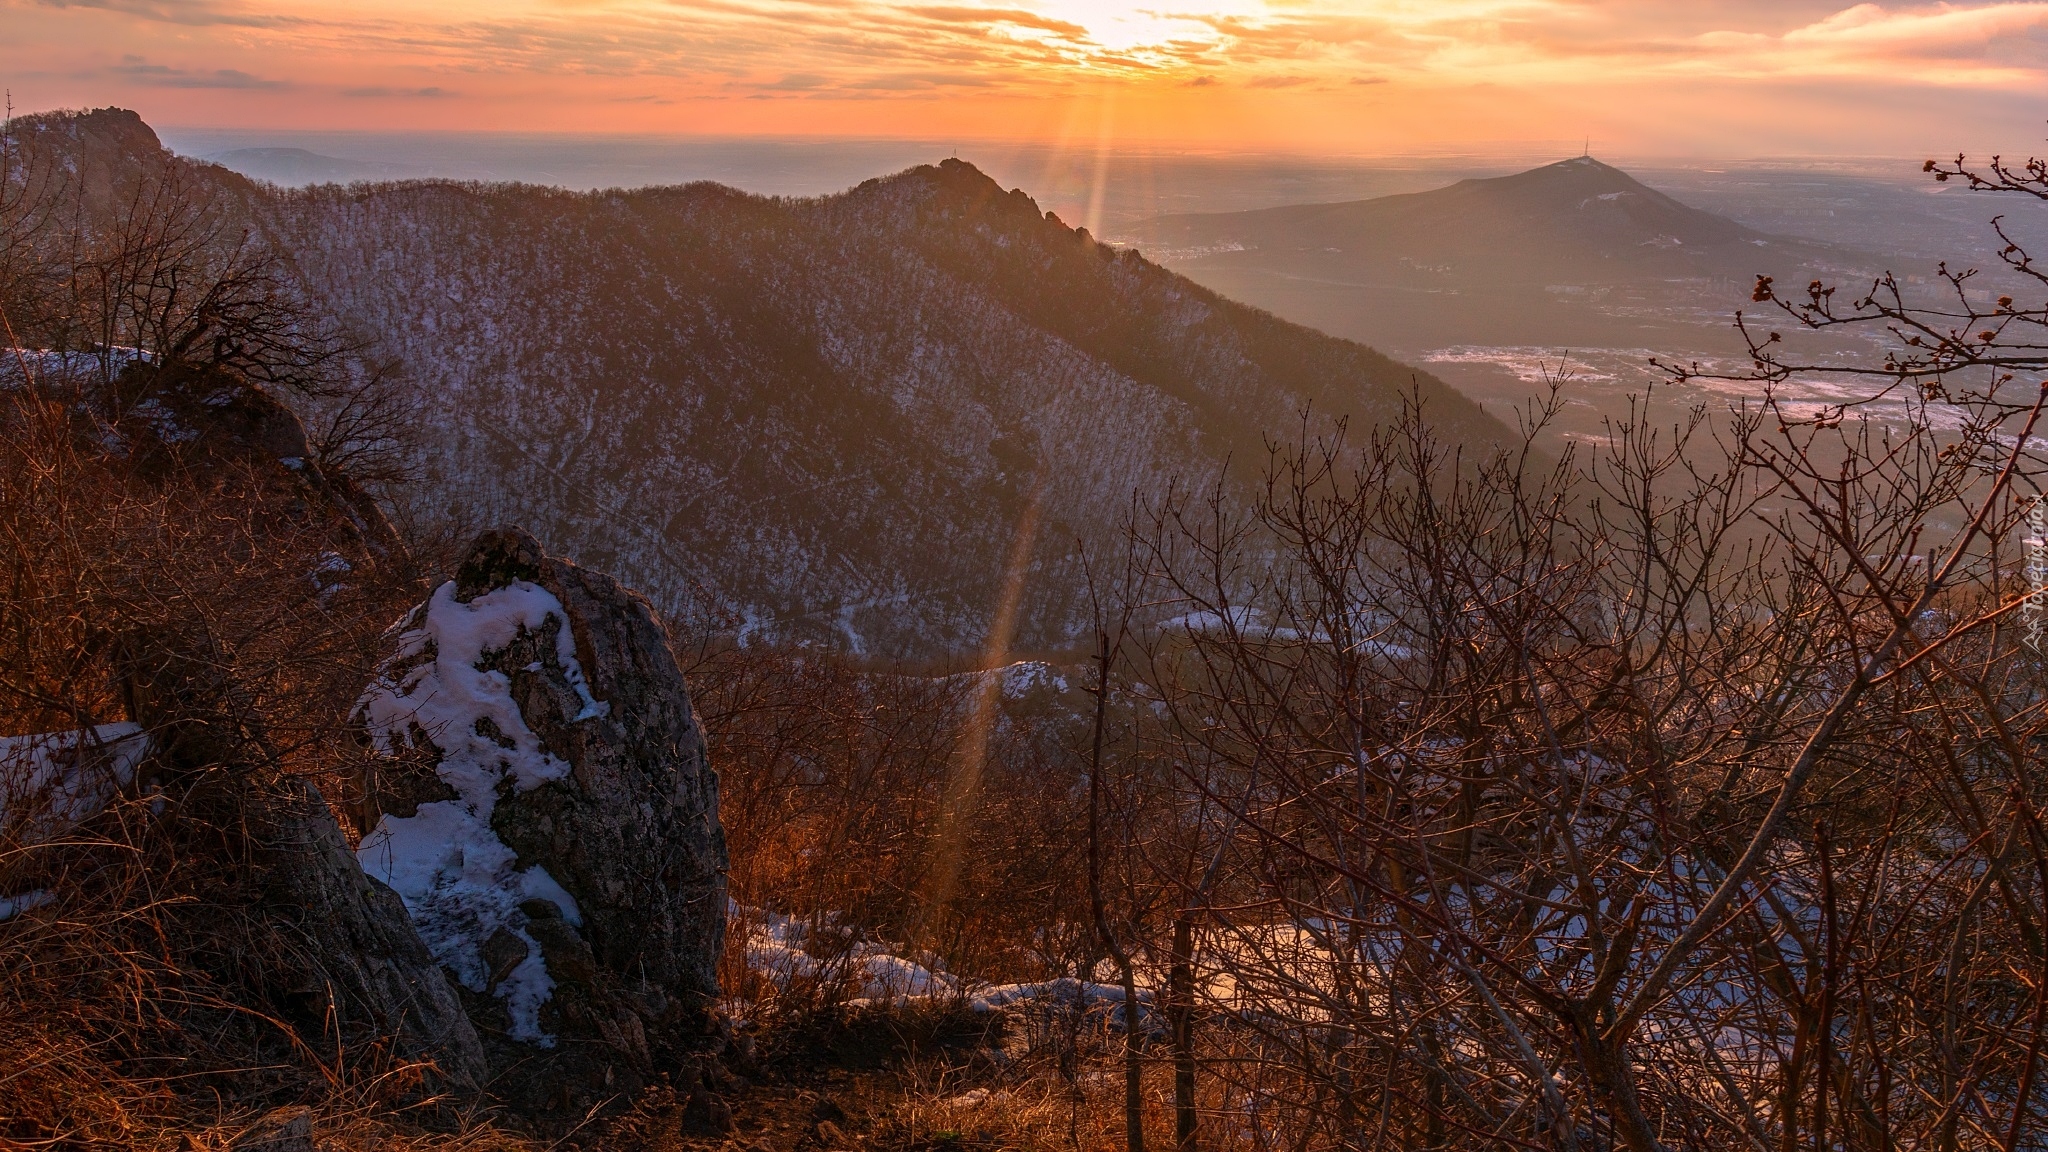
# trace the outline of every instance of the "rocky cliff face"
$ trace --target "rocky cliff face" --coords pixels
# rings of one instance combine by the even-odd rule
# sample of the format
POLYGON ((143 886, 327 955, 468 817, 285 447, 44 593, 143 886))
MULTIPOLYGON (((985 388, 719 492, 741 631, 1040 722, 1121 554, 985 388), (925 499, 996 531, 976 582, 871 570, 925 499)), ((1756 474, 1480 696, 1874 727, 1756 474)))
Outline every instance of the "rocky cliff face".
POLYGON ((717 809, 717 782, 666 634, 646 602, 608 577, 546 555, 531 535, 500 529, 481 536, 457 574, 394 629, 394 652, 361 704, 360 717, 373 742, 392 759, 384 784, 385 811, 358 851, 364 870, 398 890, 428 947, 461 985, 495 1071, 495 1093, 531 1110, 572 1106, 706 1049, 725 921, 725 847, 717 809))
MULTIPOLYGON (((308 781, 267 771, 266 709, 239 674, 222 622, 193 611, 133 625, 113 636, 114 666, 128 715, 151 739, 150 769, 169 795, 179 795, 182 781, 216 778, 215 788, 244 815, 253 892, 287 959, 281 980, 295 1016, 353 1038, 373 1037, 403 1059, 430 1060, 459 1089, 483 1087, 489 1071, 477 1034, 453 986, 422 942, 399 898, 360 869, 331 808, 308 781), (238 783, 217 781, 223 766, 238 783)), ((301 422, 268 392, 228 373, 170 365, 123 376, 130 404, 98 434, 144 480, 178 479, 207 508, 242 511, 251 544, 266 551, 299 557, 315 600, 402 558, 403 547, 378 508, 343 475, 327 473, 313 460, 301 422)))

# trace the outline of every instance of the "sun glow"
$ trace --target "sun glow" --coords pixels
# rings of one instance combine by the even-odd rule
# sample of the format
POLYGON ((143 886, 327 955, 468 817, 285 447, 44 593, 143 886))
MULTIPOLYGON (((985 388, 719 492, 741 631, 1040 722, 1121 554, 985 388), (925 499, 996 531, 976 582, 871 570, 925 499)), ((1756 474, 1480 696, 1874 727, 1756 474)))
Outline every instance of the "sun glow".
POLYGON ((389 0, 0 0, 0 69, 20 108, 124 103, 163 123, 316 128, 418 128, 1053 139, 1094 147, 1113 108, 1114 142, 1357 151, 1581 138, 1697 149, 1874 148, 1909 124, 1952 144, 1956 124, 2031 129, 2048 76, 2048 1, 2021 0, 1878 4, 1838 0, 1701 0, 1683 5, 1604 0, 826 0, 454 0, 433 6, 389 0), (1841 137, 1846 125, 1873 137, 1862 144, 1841 137))
POLYGON ((1087 39, 1107 52, 1125 54, 1149 64, 1168 66, 1183 62, 1190 53, 1208 52, 1224 46, 1228 37, 1222 26, 1231 21, 1256 19, 1264 15, 1267 6, 1254 0, 1246 0, 1174 5, 1171 10, 1163 10, 1154 2, 1092 2, 1088 0, 1053 0, 1033 6, 1033 11, 1086 30, 1087 39))

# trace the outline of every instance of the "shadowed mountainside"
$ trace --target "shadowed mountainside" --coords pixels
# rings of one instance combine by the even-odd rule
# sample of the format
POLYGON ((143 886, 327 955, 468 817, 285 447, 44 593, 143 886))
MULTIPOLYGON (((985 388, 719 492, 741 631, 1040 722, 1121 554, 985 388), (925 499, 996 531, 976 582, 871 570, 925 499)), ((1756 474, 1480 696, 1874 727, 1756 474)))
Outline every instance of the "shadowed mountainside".
POLYGON ((1076 541, 1106 549, 1135 492, 1159 492, 1170 480, 1206 481, 1228 459, 1255 464, 1268 436, 1295 433, 1302 410, 1373 425, 1391 418, 1412 390, 1451 437, 1479 445, 1505 438, 1505 427, 1438 380, 1371 351, 1227 300, 1136 255, 1104 246, 959 160, 918 168, 821 199, 770 199, 711 184, 583 194, 530 186, 410 182, 287 191, 257 186, 221 168, 170 158, 133 113, 111 111, 19 121, 18 128, 125 180, 166 164, 219 198, 245 205, 252 228, 287 259, 314 304, 409 374, 426 399, 419 456, 429 481, 402 496, 459 523, 527 523, 550 550, 617 573, 669 612, 698 611, 751 634, 887 656, 979 651, 1020 532, 1028 534, 1018 643, 1056 647, 1076 633, 1082 602, 1076 541))

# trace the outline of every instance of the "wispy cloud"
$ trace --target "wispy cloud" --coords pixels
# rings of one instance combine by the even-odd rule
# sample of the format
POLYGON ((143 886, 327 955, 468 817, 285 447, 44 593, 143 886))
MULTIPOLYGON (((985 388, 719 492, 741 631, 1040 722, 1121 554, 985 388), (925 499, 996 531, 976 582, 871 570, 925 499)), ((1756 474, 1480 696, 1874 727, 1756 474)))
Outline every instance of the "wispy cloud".
POLYGON ((459 92, 438 86, 429 86, 414 88, 396 88, 385 86, 346 87, 339 92, 342 96, 354 99, 449 99, 459 96, 459 92))
POLYGON ((2020 100, 2048 89, 2048 0, 1087 0, 439 0, 0 0, 0 72, 96 76, 159 89, 265 89, 336 102, 338 122, 401 103, 452 118, 459 109, 501 109, 492 123, 516 122, 512 109, 658 107, 752 100, 801 132, 822 101, 891 102, 944 118, 973 101, 1090 99, 1112 90, 1159 103, 1236 109, 1246 132, 1278 122, 1311 133, 1320 100, 1338 123, 1358 123, 1343 107, 1443 107, 1459 93, 1516 93, 1504 106, 1468 114, 1505 121, 1577 99, 1574 125, 1591 115, 1646 120, 1676 87, 1744 86, 1762 80, 1784 91, 1887 93, 1902 85, 2020 100))
POLYGON ((106 69, 107 73, 135 83, 167 88, 210 89, 278 90, 290 87, 287 82, 262 78, 236 69, 190 70, 148 63, 144 57, 129 55, 122 58, 122 62, 106 69))
POLYGON ((742 80, 762 90, 785 90, 790 76, 816 77, 809 89, 920 88, 899 79, 918 75, 977 76, 976 86, 1163 76, 1183 85, 1205 74, 1250 87, 1297 88, 1319 70, 1330 81, 1369 66, 1374 75, 1516 80, 1543 74, 1565 77, 1594 60, 1609 80, 1621 74, 1838 75, 1907 61, 1916 80, 1965 83, 2048 72, 2041 34, 2048 26, 2048 3, 2003 1, 1912 6, 1711 0, 1681 5, 1627 0, 1172 0, 1158 7, 1118 0, 940 4, 861 0, 520 0, 501 5, 464 0, 420 10, 382 1, 350 6, 270 0, 34 0, 43 9, 102 12, 134 21, 266 32, 266 48, 330 53, 343 47, 365 57, 466 69, 742 80))
POLYGON ((101 10, 148 21, 197 27, 219 26, 261 28, 285 28, 303 25, 308 22, 300 15, 274 10, 281 5, 271 5, 261 8, 228 0, 35 0, 42 6, 57 9, 101 10))

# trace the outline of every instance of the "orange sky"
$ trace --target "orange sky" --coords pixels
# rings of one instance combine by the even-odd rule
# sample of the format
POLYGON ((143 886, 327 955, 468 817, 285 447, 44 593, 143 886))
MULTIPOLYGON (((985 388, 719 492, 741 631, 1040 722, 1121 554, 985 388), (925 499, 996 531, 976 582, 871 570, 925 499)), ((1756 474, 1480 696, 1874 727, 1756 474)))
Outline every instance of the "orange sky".
POLYGON ((1847 5, 1838 0, 702 0, 327 0, 0 0, 0 75, 21 110, 120 103, 163 125, 263 128, 453 129, 1094 140, 1245 151, 1369 153, 1476 151, 1594 138, 1597 150, 1678 155, 1909 154, 1947 147, 2029 149, 2048 117, 2048 2, 1847 5))

